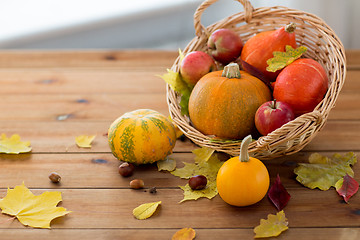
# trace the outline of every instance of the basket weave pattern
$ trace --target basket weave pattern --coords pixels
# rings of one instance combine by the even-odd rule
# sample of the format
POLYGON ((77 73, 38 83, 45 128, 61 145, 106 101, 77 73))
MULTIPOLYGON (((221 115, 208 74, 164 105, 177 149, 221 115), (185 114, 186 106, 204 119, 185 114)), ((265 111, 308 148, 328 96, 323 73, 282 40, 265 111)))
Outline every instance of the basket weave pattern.
MULTIPOLYGON (((208 38, 213 31, 222 28, 226 28, 231 29, 240 35, 244 42, 259 32, 274 30, 283 26, 291 22, 295 23, 297 27, 295 32, 298 45, 306 46, 308 49, 304 56, 315 60, 322 64, 328 74, 329 80, 329 88, 324 98, 312 112, 301 115, 294 120, 284 125, 280 128, 265 136, 260 137, 257 141, 252 142, 249 147, 249 152, 253 156, 263 160, 270 159, 298 152, 306 146, 324 126, 328 117, 330 111, 334 106, 341 89, 344 83, 346 74, 346 60, 344 48, 341 42, 334 32, 323 20, 316 16, 299 10, 286 8, 281 6, 269 7, 263 7, 254 9, 248 0, 236 0, 244 6, 244 11, 228 17, 211 25, 206 28, 200 22, 202 13, 208 7, 218 0, 206 0, 199 6, 194 15, 194 24, 196 36, 186 47, 183 51, 185 54, 192 51, 201 51, 208 52, 207 45, 208 38)), ((240 142, 221 142, 213 141, 211 137, 203 134, 192 126, 188 117, 181 115, 179 103, 179 96, 167 85, 167 100, 171 117, 185 135, 198 145, 212 148, 218 151, 225 152, 231 155, 239 155, 240 142)), ((177 72, 179 71, 179 58, 177 58, 174 63, 171 69, 177 72)))

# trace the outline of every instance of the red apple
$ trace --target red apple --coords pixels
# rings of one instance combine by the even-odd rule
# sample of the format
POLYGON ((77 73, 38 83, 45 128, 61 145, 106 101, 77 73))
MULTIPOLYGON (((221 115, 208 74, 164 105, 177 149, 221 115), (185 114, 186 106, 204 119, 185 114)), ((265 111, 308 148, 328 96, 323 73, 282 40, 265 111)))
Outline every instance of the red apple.
POLYGON ((224 65, 226 65, 231 62, 235 61, 240 55, 243 47, 243 43, 239 35, 233 31, 228 29, 219 29, 214 32, 210 36, 207 43, 208 47, 211 51, 211 54, 213 58, 224 65))
POLYGON ((270 101, 266 102, 259 107, 255 115, 255 124, 257 129, 262 135, 266 135, 271 132, 280 127, 286 123, 294 119, 295 117, 294 113, 290 105, 284 102, 273 100, 275 101, 270 101))
POLYGON ((185 55, 183 59, 180 64, 180 73, 184 81, 186 81, 190 86, 194 86, 201 77, 210 72, 216 70, 216 66, 215 62, 211 56, 204 52, 200 51, 194 51, 185 55))

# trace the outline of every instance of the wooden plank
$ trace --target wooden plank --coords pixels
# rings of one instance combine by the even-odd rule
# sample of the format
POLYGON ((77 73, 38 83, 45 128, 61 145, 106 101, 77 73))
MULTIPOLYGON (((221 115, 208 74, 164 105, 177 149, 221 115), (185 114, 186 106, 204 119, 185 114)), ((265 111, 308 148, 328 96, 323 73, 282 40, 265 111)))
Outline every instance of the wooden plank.
POLYGON ((47 68, 45 69, 20 69, 6 69, 0 70, 0 95, 9 94, 9 95, 18 94, 50 94, 91 94, 95 93, 100 94, 121 94, 132 93, 136 94, 143 93, 161 93, 165 94, 165 82, 158 76, 166 72, 165 68, 154 70, 141 71, 141 69, 134 71, 128 71, 116 69, 101 69, 97 68, 91 69, 58 69, 56 70, 47 68))
MULTIPOLYGON (((0 67, 4 68, 21 67, 33 68, 52 67, 87 67, 102 68, 107 67, 130 68, 141 62, 143 68, 148 67, 160 66, 163 67, 171 67, 174 61, 178 55, 177 51, 142 50, 123 50, 119 51, 107 50, 98 50, 78 51, 74 50, 64 51, 37 51, 11 50, 7 51, 3 49, 0 53, 0 67)), ((350 69, 360 69, 360 50, 352 49, 346 51, 347 63, 347 67, 350 69)))
MULTIPOLYGON (((106 133, 112 121, 96 122, 87 122, 75 121, 69 119, 65 121, 50 122, 20 121, 1 121, 0 129, 0 133, 4 133, 8 136, 16 133, 20 135, 24 141, 30 141, 33 148, 33 152, 37 153, 50 152, 60 153, 73 152, 88 152, 97 153, 110 152, 108 145, 106 133), (75 146, 75 137, 82 134, 89 135, 96 135, 93 145, 91 149, 83 149, 75 146)), ((359 121, 328 121, 325 126, 308 145, 303 149, 306 151, 360 151, 360 146, 358 143, 358 138, 360 135, 359 121)), ((175 152, 189 152, 194 149, 194 144, 188 140, 184 142, 178 141, 174 149, 175 152)))
MULTIPOLYGON (((62 206, 72 211, 68 216, 56 219, 52 223, 52 228, 92 228, 96 229, 107 228, 163 228, 167 229, 180 228, 187 226, 195 228, 252 228, 258 225, 261 218, 266 218, 269 213, 273 214, 278 212, 266 197, 258 203, 245 208, 229 206, 218 196, 211 200, 203 199, 179 203, 182 198, 182 189, 161 189, 155 195, 148 192, 126 189, 61 189, 63 199, 62 206), (156 201, 162 201, 160 208, 149 220, 139 221, 133 217, 132 210, 141 204, 156 201)), ((288 189, 292 197, 285 209, 286 216, 289 220, 290 227, 357 227, 360 218, 359 211, 360 198, 356 197, 352 198, 349 204, 342 203, 336 191, 316 191, 305 189, 288 189)), ((25 228, 17 221, 7 221, 10 217, 2 214, 0 218, 0 228, 25 228)), ((37 195, 42 193, 46 190, 31 189, 33 193, 37 195)), ((7 190, 0 190, 0 196, 5 196, 7 190)))
MULTIPOLYGON (((16 119, 20 121, 24 120, 29 121, 56 121, 59 116, 71 114, 71 121, 112 121, 126 112, 142 108, 152 109, 161 112, 162 114, 169 115, 165 91, 165 84, 161 89, 153 92, 135 92, 130 93, 106 94, 107 93, 92 94, 84 92, 68 94, 64 93, 48 94, 50 93, 32 94, 2 94, 2 100, 0 103, 0 109, 2 113, 0 116, 0 121, 7 121, 16 119)), ((336 106, 330 113, 329 120, 359 120, 359 112, 358 103, 360 99, 360 95, 356 92, 346 93, 341 94, 337 101, 336 106)))
MULTIPOLYGON (((3 240, 26 239, 31 240, 40 239, 63 240, 72 240, 85 239, 90 240, 107 239, 111 239, 134 240, 132 239, 153 240, 155 239, 160 240, 169 240, 178 229, 53 229, 50 231, 39 229, 0 229, 0 233, 3 240)), ((352 240, 357 240, 360 236, 360 228, 290 228, 275 239, 282 240, 295 240, 302 239, 321 240, 325 239, 330 240, 337 240, 341 239, 352 240)), ((206 240, 243 239, 252 239, 254 236, 253 229, 194 229, 196 232, 196 240, 206 240)), ((192 227, 187 225, 186 225, 183 227, 192 227)))
POLYGON ((65 115, 70 115, 73 121, 113 121, 125 113, 131 111, 142 108, 151 109, 161 112, 162 114, 169 115, 168 110, 168 106, 166 102, 165 93, 142 93, 136 94, 132 93, 116 94, 83 94, 28 94, 24 95, 20 94, 10 94, 2 95, 2 100, 0 103, 0 109, 2 113, 0 116, 0 121, 7 120, 46 121, 55 121, 65 115))
MULTIPOLYGON (((95 154, 58 154, 28 154, 12 155, 0 154, 0 160, 1 164, 0 173, 0 188, 6 189, 9 186, 14 186, 19 184, 24 181, 29 188, 71 188, 75 189, 80 188, 129 188, 129 182, 134 179, 138 178, 143 180, 145 184, 145 190, 154 187, 159 189, 168 188, 178 188, 179 185, 187 185, 187 180, 178 178, 167 172, 158 172, 156 164, 136 166, 134 173, 131 177, 125 178, 120 176, 118 172, 118 167, 121 162, 116 159, 111 153, 95 154), (48 176, 53 171, 59 173, 62 178, 61 184, 54 184, 49 181, 48 176)), ((296 175, 292 172, 299 162, 308 162, 308 157, 313 152, 300 152, 290 156, 286 156, 276 159, 264 161, 268 169, 272 183, 279 173, 285 188, 304 188, 295 179, 296 175)), ((170 157, 176 160, 178 168, 184 167, 184 162, 194 163, 194 154, 190 153, 174 153, 170 157)), ((360 182, 360 164, 356 164, 353 168, 355 173, 355 179, 360 182)), ((332 156, 335 152, 321 152, 326 156, 332 156)), ((227 160, 230 156, 222 156, 222 160, 227 160)), ((357 156, 360 156, 360 152, 356 152, 357 156)))
POLYGON ((178 55, 177 51, 140 50, 128 50, 116 51, 110 50, 106 51, 102 50, 78 50, 80 51, 73 50, 63 51, 65 50, 53 51, 37 51, 11 50, 7 51, 3 49, 0 53, 0 68, 55 68, 68 67, 75 68, 80 67, 103 68, 112 67, 130 69, 148 68, 161 67, 170 68, 178 55))

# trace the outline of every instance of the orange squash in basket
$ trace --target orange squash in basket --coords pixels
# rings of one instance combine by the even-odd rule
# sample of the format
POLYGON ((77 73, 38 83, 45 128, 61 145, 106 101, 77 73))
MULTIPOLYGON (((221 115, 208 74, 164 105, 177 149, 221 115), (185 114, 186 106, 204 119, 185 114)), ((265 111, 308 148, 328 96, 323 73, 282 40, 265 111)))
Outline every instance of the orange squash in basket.
POLYGON ((286 45, 291 45, 294 49, 297 46, 294 32, 296 27, 292 22, 285 27, 282 27, 276 30, 271 31, 267 31, 259 33, 251 38, 245 43, 241 55, 241 59, 242 63, 244 69, 253 75, 258 77, 263 78, 269 81, 275 81, 276 77, 280 72, 280 70, 273 72, 268 72, 266 69, 268 65, 267 62, 268 59, 273 58, 273 51, 279 51, 284 52, 286 45), (257 71, 253 72, 255 68, 257 71))
POLYGON ((243 71, 239 71, 239 67, 235 62, 226 66, 223 71, 217 71, 209 73, 201 78, 192 91, 189 102, 189 115, 192 123, 196 129, 206 135, 215 135, 216 137, 228 139, 241 139, 250 134, 255 128, 254 118, 257 108, 264 102, 271 100, 271 94, 269 88, 259 79, 243 71))

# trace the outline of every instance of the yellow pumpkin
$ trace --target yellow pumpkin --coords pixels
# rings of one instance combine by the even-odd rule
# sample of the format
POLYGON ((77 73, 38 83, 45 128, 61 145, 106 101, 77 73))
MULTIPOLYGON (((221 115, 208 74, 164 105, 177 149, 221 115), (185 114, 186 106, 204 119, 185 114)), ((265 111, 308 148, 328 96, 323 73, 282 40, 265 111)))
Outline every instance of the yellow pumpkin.
POLYGON ((220 197, 226 202, 231 205, 238 206, 246 206, 254 204, 260 201, 266 194, 268 190, 270 182, 269 174, 264 164, 259 160, 248 155, 248 146, 251 141, 251 137, 249 134, 242 142, 239 157, 234 157, 226 161, 221 167, 218 172, 217 179, 217 187, 220 197))
POLYGON ((176 136, 175 127, 168 118, 156 111, 148 109, 141 109, 126 113, 114 121, 111 125, 108 131, 108 139, 109 145, 114 156, 120 160, 136 164, 145 164, 154 162, 165 159, 170 154, 171 154, 176 142, 176 136))

